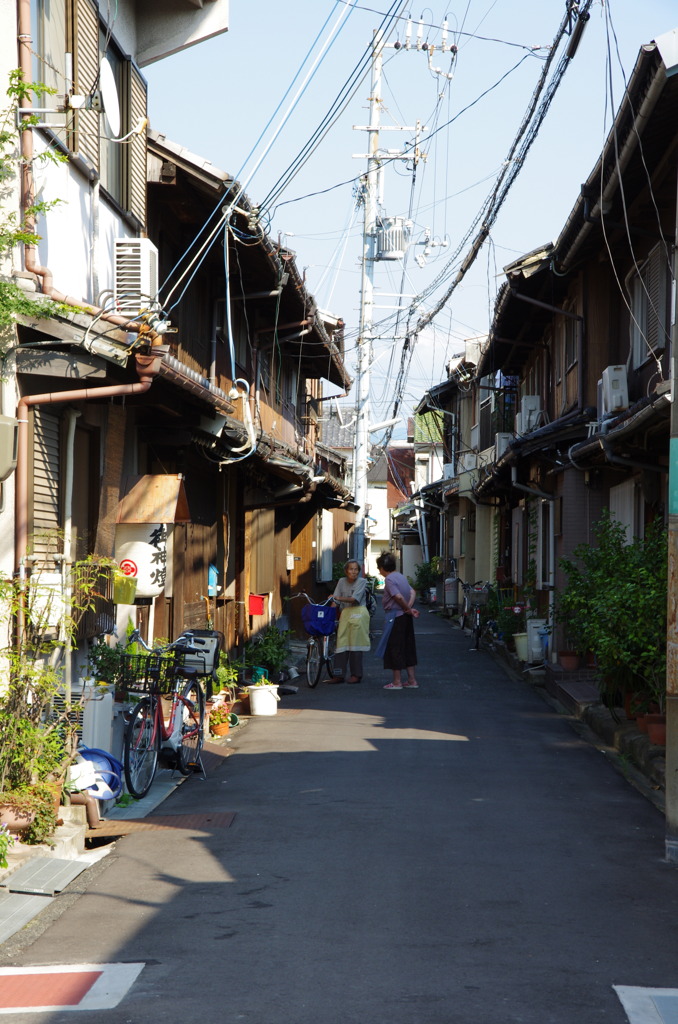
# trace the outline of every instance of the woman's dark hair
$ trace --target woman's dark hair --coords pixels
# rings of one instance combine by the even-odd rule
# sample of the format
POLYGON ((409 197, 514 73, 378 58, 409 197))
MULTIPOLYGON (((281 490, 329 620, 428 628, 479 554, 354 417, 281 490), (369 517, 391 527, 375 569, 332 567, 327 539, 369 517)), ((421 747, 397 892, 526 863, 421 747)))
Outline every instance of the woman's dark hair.
POLYGON ((393 555, 389 552, 382 552, 376 561, 377 567, 387 572, 392 572, 396 570, 396 561, 393 555))

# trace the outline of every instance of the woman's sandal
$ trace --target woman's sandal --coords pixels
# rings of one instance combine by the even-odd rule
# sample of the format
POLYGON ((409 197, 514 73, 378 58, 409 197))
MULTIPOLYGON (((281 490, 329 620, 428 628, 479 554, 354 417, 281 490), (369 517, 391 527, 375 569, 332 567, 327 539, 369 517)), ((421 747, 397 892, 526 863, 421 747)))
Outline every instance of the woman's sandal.
POLYGON ((417 682, 409 683, 410 682, 402 684, 404 689, 405 688, 419 688, 419 684, 417 682))
POLYGON ((389 690, 400 690, 403 688, 402 685, 391 683, 387 683, 389 684, 385 684, 383 688, 389 690))
POLYGON ((352 676, 347 679, 346 682, 350 684, 356 684, 361 682, 362 677, 358 677, 352 676))

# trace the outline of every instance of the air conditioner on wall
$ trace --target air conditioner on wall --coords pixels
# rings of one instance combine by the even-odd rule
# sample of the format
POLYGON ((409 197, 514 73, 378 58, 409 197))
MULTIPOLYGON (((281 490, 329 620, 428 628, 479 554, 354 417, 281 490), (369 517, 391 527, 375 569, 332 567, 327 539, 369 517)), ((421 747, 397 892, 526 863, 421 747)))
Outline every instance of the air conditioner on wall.
POLYGON ((600 413, 603 417, 612 415, 627 408, 629 403, 626 369, 625 365, 607 366, 603 371, 601 383, 601 399, 599 404, 602 408, 600 413))
POLYGON ((495 434, 495 460, 498 460, 506 451, 513 437, 511 433, 502 433, 495 434))
POLYGON ((455 464, 452 462, 450 463, 443 464, 442 471, 443 469, 443 479, 447 480, 451 479, 455 477, 455 464))
POLYGON ((533 430, 537 427, 541 410, 541 398, 537 395, 525 395, 521 397, 520 420, 521 433, 527 433, 533 430))
POLYGON ((114 248, 115 270, 114 295, 117 311, 134 318, 155 303, 158 289, 158 250, 148 238, 115 238, 114 248))

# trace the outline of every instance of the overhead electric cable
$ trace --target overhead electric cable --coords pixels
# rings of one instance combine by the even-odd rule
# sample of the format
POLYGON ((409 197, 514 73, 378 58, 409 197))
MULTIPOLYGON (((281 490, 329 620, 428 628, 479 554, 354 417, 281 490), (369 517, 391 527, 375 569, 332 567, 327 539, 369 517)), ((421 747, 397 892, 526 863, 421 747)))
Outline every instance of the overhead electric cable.
MULTIPOLYGON (((413 332, 418 335, 435 317, 445 305, 474 262, 487 237, 510 190, 524 163, 525 157, 536 137, 571 59, 570 54, 566 51, 560 60, 538 108, 537 101, 545 87, 546 79, 557 49, 570 23, 571 12, 577 5, 571 3, 560 25, 528 109, 507 157, 506 164, 474 225, 483 217, 482 225, 452 282, 443 295, 425 315, 419 318, 413 332), (524 140, 518 150, 519 142, 524 135, 524 140)), ((447 276, 451 265, 459 254, 458 249, 445 269, 423 293, 422 297, 431 294, 447 276)), ((594 0, 585 0, 578 8, 578 20, 588 19, 588 10, 594 0)), ((412 309, 416 307, 418 300, 412 302, 412 309)))
MULTIPOLYGON (((230 218, 232 212, 278 137, 317 71, 320 64, 333 44, 346 19, 352 12, 354 4, 349 4, 340 14, 291 102, 260 156, 242 184, 237 182, 238 175, 233 180, 236 185, 235 196, 230 200, 228 210, 222 212, 218 222, 219 225, 230 218)), ((330 19, 331 13, 323 25, 299 70, 293 79, 292 86, 297 79, 330 19)), ((221 197, 201 230, 200 234, 212 219, 223 202, 221 197)), ((170 293, 170 297, 180 284, 184 273, 175 284, 170 293)), ((266 127, 270 124, 280 107, 283 99, 269 121, 266 127)), ((343 0, 335 0, 334 10, 343 0)), ((177 263, 168 276, 166 282, 179 264, 177 263)), ((252 154, 252 150, 245 161, 245 167, 252 154)), ((265 128, 255 146, 259 143, 266 129, 265 128)), ((190 245, 180 260, 190 251, 190 245)), ((291 85, 285 94, 285 98, 291 90, 291 85)), ((215 237, 213 231, 211 238, 215 237)))
MULTIPOLYGON (((371 63, 372 48, 371 43, 365 50, 328 110, 296 157, 275 183, 260 205, 262 211, 269 210, 275 203, 277 199, 296 176, 349 103, 361 85, 371 63)), ((407 0, 396 0, 383 17, 379 30, 387 39, 397 17, 393 9, 405 9, 407 0)))

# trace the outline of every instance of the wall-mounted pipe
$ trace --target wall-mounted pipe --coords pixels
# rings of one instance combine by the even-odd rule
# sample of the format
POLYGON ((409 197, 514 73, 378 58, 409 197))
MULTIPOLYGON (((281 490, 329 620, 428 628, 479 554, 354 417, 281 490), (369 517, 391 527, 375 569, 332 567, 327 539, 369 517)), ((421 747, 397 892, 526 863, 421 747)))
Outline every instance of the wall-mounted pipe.
POLYGON ((70 705, 71 695, 72 656, 71 638, 69 634, 69 617, 72 594, 70 572, 72 564, 72 515, 74 472, 74 451, 76 420, 81 414, 80 410, 70 409, 67 414, 67 426, 65 447, 63 552, 61 564, 62 576, 62 589, 64 597, 61 641, 63 645, 64 673, 64 692, 66 703, 70 705))
POLYGON ((17 406, 16 416, 18 423, 17 464, 15 474, 15 564, 17 571, 22 571, 27 551, 28 527, 28 409, 33 406, 119 397, 146 393, 158 373, 162 355, 144 356, 136 354, 136 363, 139 381, 134 383, 72 390, 23 396, 17 406))
MULTIPOLYGON (((52 271, 39 263, 36 246, 30 243, 24 243, 24 267, 26 271, 42 279, 42 292, 56 302, 78 307, 93 315, 120 326, 131 332, 139 332, 148 325, 105 310, 88 303, 83 303, 82 299, 62 293, 56 289, 52 271)), ((19 63, 25 82, 32 82, 31 0, 17 0, 17 15, 19 63)), ((22 160, 20 181, 21 185, 21 208, 23 213, 34 204, 34 181, 32 168, 34 153, 33 129, 27 127, 21 134, 21 148, 22 160)), ((147 334, 148 339, 155 344, 161 344, 160 337, 150 330, 147 334)), ((27 230, 32 231, 35 226, 34 219, 28 215, 25 219, 27 230)), ((20 100, 20 107, 31 107, 31 98, 27 96, 20 100)))
POLYGON ((605 439, 601 436, 599 443, 605 455, 607 461, 614 465, 619 465, 628 468, 635 468, 647 471, 665 473, 669 472, 668 466, 664 467, 656 464, 645 463, 640 461, 616 455, 611 449, 605 439))

